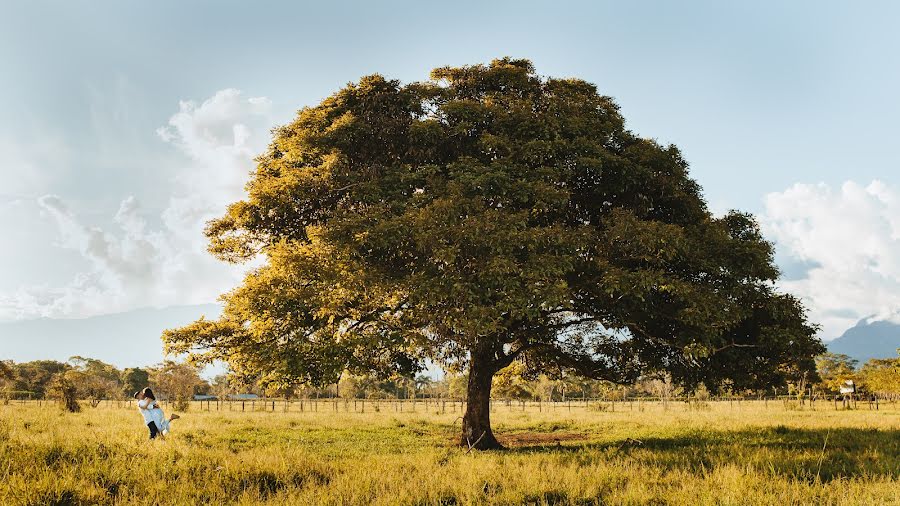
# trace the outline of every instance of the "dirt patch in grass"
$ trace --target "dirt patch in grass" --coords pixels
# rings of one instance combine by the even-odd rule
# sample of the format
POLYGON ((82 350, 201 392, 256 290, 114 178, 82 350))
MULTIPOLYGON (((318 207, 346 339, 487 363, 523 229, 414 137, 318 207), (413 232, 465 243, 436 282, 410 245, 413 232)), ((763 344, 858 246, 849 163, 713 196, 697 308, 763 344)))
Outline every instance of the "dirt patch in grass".
POLYGON ((586 441, 588 438, 587 434, 575 432, 522 432, 524 433, 498 434, 497 438, 504 446, 511 447, 544 446, 560 445, 567 442, 571 442, 586 441))
MULTIPOLYGON (((530 447, 547 447, 560 446, 567 443, 587 441, 589 438, 587 433, 567 432, 557 431, 559 432, 528 432, 506 433, 495 433, 496 437, 501 444, 507 448, 526 449, 530 447)), ((447 445, 453 447, 459 446, 459 435, 454 435, 447 438, 447 445)))

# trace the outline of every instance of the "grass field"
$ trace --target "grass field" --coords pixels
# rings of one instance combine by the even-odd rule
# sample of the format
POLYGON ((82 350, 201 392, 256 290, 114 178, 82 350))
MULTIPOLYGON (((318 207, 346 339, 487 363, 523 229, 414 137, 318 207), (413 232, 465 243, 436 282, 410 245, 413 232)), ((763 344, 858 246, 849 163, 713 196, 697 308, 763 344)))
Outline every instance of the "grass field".
POLYGON ((85 408, 81 414, 67 414, 50 405, 0 405, 0 504, 231 504, 405 504, 409 505, 448 504, 900 504, 900 405, 882 405, 880 410, 836 411, 824 402, 815 409, 787 409, 780 403, 715 403, 691 407, 681 403, 618 405, 615 412, 580 408, 547 410, 498 408, 492 416, 496 433, 509 449, 501 452, 469 453, 455 446, 459 413, 425 412, 421 403, 415 413, 382 409, 378 412, 280 412, 200 411, 196 406, 175 423, 174 433, 165 441, 149 442, 137 411, 113 407, 85 408))

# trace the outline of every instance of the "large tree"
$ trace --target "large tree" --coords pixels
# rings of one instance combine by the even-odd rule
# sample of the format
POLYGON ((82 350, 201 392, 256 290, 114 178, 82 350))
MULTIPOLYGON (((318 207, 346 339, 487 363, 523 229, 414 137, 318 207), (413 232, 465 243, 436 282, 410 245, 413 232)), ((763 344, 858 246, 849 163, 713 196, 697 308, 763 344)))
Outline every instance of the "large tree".
POLYGON ((223 296, 226 307, 220 320, 204 320, 164 334, 169 351, 188 352, 198 361, 225 360, 239 373, 258 374, 272 382, 334 382, 342 371, 411 374, 427 358, 469 373, 462 441, 484 449, 500 446, 490 428, 489 403, 493 375, 517 359, 530 371, 572 373, 626 384, 649 372, 664 371, 686 386, 748 388, 775 385, 815 370, 812 357, 823 350, 797 299, 774 291, 773 250, 750 215, 735 212, 713 217, 679 150, 630 133, 614 101, 583 80, 541 78, 526 60, 501 59, 485 65, 435 69, 429 81, 405 85, 373 74, 345 87, 316 106, 301 109, 293 122, 277 129, 247 188, 247 196, 207 227, 211 253, 231 263, 262 257, 265 263, 247 276, 242 285, 223 296))

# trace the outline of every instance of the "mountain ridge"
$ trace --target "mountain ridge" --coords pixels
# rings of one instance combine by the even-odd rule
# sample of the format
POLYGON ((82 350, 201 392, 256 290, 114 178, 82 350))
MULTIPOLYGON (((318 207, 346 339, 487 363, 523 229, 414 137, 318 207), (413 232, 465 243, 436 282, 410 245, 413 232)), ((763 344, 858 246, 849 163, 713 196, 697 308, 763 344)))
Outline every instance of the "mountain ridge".
POLYGON ((848 329, 839 337, 825 344, 829 351, 835 353, 845 354, 857 360, 860 366, 872 358, 897 358, 900 345, 900 324, 886 320, 874 320, 870 318, 865 318, 852 327, 848 329))
POLYGON ((0 360, 12 359, 17 362, 46 359, 64 361, 76 355, 94 358, 122 367, 146 366, 163 361, 161 335, 163 330, 184 325, 201 317, 216 318, 222 312, 219 304, 200 304, 157 308, 147 307, 119 313, 113 313, 82 318, 43 318, 0 322, 0 360))

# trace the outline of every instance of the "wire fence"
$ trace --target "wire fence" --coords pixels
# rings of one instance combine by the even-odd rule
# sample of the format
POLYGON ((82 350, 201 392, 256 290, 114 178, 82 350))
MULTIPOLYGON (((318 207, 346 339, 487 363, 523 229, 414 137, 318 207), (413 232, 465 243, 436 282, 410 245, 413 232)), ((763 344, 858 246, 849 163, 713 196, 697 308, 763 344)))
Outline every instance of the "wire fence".
MULTIPOLYGON (((894 407, 898 401, 897 396, 824 396, 803 397, 791 396, 765 396, 761 396, 663 397, 644 396, 605 398, 583 398, 563 400, 514 400, 492 399, 490 407, 492 412, 604 412, 632 412, 681 410, 686 411, 699 411, 724 408, 735 409, 825 410, 858 409, 879 410, 884 406, 894 407)), ((439 398, 396 399, 301 398, 286 399, 282 398, 184 400, 183 401, 160 400, 161 405, 168 410, 175 408, 179 410, 216 412, 321 413, 377 413, 382 412, 409 413, 460 414, 465 412, 466 400, 439 398)), ((32 393, 25 395, 20 392, 18 396, 0 400, 0 405, 54 407, 60 405, 58 400, 38 398, 32 393)), ((134 409, 134 401, 129 399, 86 399, 79 402, 98 409, 134 409)))

